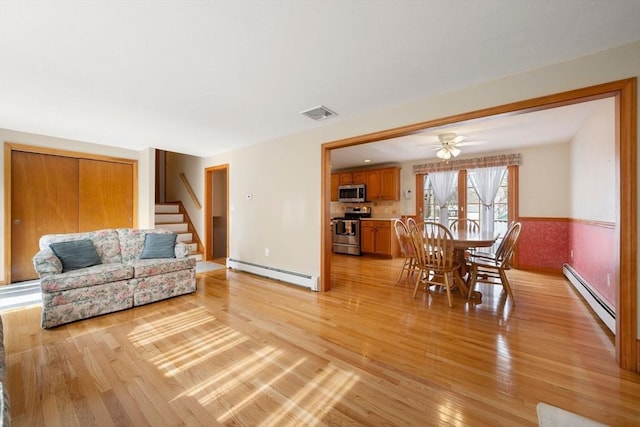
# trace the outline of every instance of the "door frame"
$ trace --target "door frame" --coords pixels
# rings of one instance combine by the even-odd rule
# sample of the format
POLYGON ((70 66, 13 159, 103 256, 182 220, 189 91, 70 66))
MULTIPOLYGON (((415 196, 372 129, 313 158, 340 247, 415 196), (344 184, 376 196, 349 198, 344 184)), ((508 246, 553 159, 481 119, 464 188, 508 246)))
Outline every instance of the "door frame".
POLYGON ((321 146, 321 270, 320 291, 330 291, 331 262, 330 207, 331 153, 333 149, 363 144, 406 135, 419 130, 465 121, 499 115, 512 115, 536 111, 598 99, 615 97, 616 108, 615 121, 616 134, 615 139, 616 189, 616 222, 615 231, 617 276, 616 291, 616 329, 615 338, 616 360, 621 368, 638 372, 640 368, 640 341, 637 337, 637 262, 637 208, 638 204, 637 185, 637 77, 592 86, 445 117, 373 133, 325 143, 321 146))
POLYGON ((113 157, 80 152, 43 147, 10 142, 4 142, 4 210, 5 220, 4 225, 5 229, 4 234, 4 278, 0 284, 4 285, 12 283, 11 279, 12 243, 11 235, 12 211, 12 151, 18 151, 39 154, 93 160, 105 161, 118 163, 131 164, 133 169, 133 191, 132 195, 133 199, 133 218, 132 223, 135 228, 138 223, 138 160, 113 157))
POLYGON ((209 246, 212 241, 213 236, 212 217, 212 205, 213 191, 212 180, 214 172, 221 171, 225 171, 226 181, 226 196, 225 205, 227 221, 226 224, 226 257, 229 256, 229 187, 229 164, 224 164, 205 168, 204 179, 205 180, 204 187, 205 191, 204 200, 204 222, 205 238, 203 244, 204 251, 203 258, 205 261, 209 261, 213 259, 211 248, 209 246))

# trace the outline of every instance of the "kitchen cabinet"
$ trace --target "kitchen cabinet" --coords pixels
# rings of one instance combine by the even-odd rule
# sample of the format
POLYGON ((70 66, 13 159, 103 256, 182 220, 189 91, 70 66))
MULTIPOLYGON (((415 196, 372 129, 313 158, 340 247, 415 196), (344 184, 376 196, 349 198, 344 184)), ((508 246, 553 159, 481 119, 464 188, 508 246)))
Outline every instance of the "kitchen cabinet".
POLYGON ((360 223, 361 227, 361 252, 366 253, 379 255, 391 258, 398 256, 399 252, 399 247, 392 225, 393 220, 366 220, 362 219, 360 223))
POLYGON ((357 172, 353 172, 352 175, 352 183, 355 184, 366 184, 366 173, 363 171, 359 171, 357 172))
POLYGON ((347 172, 345 173, 340 173, 338 174, 339 178, 339 185, 346 185, 354 183, 353 182, 352 172, 347 172))
POLYGON ((339 181, 340 178, 338 174, 332 174, 331 177, 331 201, 338 201, 339 191, 338 193, 339 181))
POLYGON ((400 189, 399 168, 385 168, 366 171, 366 191, 367 201, 396 200, 400 200, 400 189))
POLYGON ((336 173, 331 175, 331 201, 338 201, 338 187, 341 185, 358 184, 365 184, 367 188, 367 201, 389 201, 400 200, 400 169, 396 167, 388 167, 390 168, 361 170, 349 172, 336 173))

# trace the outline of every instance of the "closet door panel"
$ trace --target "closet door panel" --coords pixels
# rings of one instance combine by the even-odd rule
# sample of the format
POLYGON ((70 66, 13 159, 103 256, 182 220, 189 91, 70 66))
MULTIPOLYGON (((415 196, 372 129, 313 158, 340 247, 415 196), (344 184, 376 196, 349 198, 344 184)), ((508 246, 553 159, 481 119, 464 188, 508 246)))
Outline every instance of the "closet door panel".
POLYGON ((11 281, 15 282, 36 279, 37 275, 33 268, 32 259, 38 249, 38 239, 45 234, 77 232, 78 223, 78 159, 43 154, 13 151, 11 155, 11 281))
POLYGON ((79 159, 79 231, 87 231, 108 228, 133 227, 133 165, 129 164, 95 160, 79 159))

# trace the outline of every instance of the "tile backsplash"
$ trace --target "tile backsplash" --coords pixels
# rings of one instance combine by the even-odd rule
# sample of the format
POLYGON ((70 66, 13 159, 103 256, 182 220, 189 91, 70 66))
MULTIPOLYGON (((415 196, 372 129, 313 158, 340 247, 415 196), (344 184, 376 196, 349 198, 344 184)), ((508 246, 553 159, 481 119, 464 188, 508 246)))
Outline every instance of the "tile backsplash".
POLYGON ((350 203, 331 202, 331 218, 344 216, 346 206, 347 207, 353 207, 366 206, 371 208, 371 214, 372 218, 396 218, 400 217, 400 201, 379 201, 378 202, 350 203))

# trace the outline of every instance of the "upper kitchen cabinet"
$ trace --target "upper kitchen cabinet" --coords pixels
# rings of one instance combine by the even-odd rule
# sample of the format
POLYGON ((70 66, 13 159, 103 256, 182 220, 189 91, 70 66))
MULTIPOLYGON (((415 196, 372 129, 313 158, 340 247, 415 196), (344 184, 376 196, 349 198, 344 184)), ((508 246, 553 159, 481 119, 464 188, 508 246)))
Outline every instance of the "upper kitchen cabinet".
POLYGON ((346 185, 353 184, 353 177, 351 172, 347 172, 345 173, 340 173, 338 174, 339 180, 339 185, 346 185))
POLYGON ((339 181, 340 178, 338 174, 332 174, 331 177, 331 201, 338 201, 339 191, 338 193, 339 181))
POLYGON ((400 200, 400 169, 396 167, 388 167, 390 168, 361 170, 349 172, 338 172, 331 175, 331 201, 338 201, 338 188, 340 185, 359 184, 365 184, 367 201, 400 200))
POLYGON ((396 200, 400 200, 400 185, 399 168, 392 167, 388 168, 371 170, 366 171, 366 196, 368 201, 396 200))
POLYGON ((341 185, 347 185, 357 183, 362 183, 360 182, 353 182, 353 175, 358 173, 346 172, 342 172, 340 173, 336 173, 331 175, 331 201, 338 201, 339 196, 338 187, 341 185))
POLYGON ((357 172, 352 172, 352 183, 355 184, 366 184, 366 173, 363 171, 355 171, 357 172))

